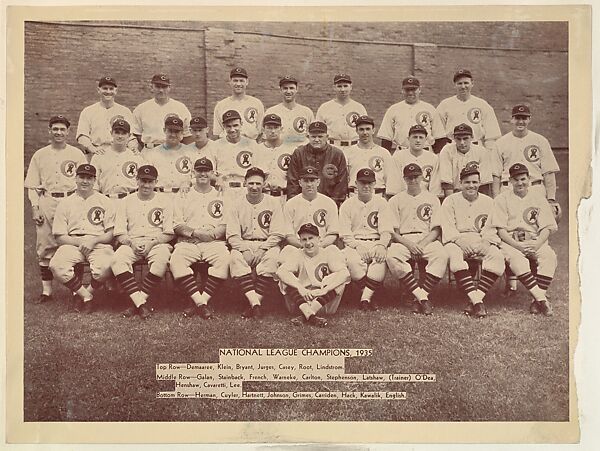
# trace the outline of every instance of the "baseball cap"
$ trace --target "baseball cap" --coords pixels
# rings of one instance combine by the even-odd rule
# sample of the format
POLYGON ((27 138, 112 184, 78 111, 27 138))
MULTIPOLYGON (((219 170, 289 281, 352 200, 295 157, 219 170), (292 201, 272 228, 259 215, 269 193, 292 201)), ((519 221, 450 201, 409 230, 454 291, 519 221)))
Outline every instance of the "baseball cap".
POLYGON ((520 163, 514 163, 509 169, 509 174, 512 179, 518 175, 525 174, 529 175, 529 173, 528 168, 524 165, 520 163))
POLYGON ((281 118, 278 115, 274 114, 269 114, 264 117, 263 121, 263 125, 271 124, 281 126, 282 124, 281 118))
POLYGON ((515 105, 512 109, 512 116, 531 116, 531 112, 529 107, 527 105, 523 104, 517 104, 519 105, 515 105))
POLYGON ((126 120, 122 119, 116 119, 112 124, 112 129, 113 131, 118 130, 124 131, 128 133, 130 132, 130 125, 126 120))
POLYGON ((247 170, 247 171, 245 175, 245 179, 247 179, 253 176, 259 176, 263 178, 263 181, 266 177, 265 173, 261 168, 257 167, 252 167, 247 170))
POLYGON ((248 76, 247 72, 244 68, 238 67, 236 67, 230 71, 230 78, 237 77, 241 77, 248 78, 248 76))
POLYGON ((241 119, 240 113, 235 110, 228 110, 223 114, 222 118, 222 122, 225 123, 232 120, 238 119, 242 120, 241 119))
POLYGON ((468 125, 464 123, 461 123, 454 128, 453 135, 455 136, 459 136, 468 135, 473 136, 473 132, 472 128, 468 125))
POLYGON ((402 80, 402 88, 416 88, 420 87, 420 82, 417 78, 413 77, 409 77, 402 80))
POLYGON ((104 85, 111 85, 115 87, 117 87, 117 84, 115 79, 109 76, 105 76, 101 78, 100 79, 98 83, 98 87, 100 87, 104 85))
POLYGON ((316 225, 315 225, 311 223, 306 223, 302 225, 301 226, 298 231, 298 235, 305 234, 310 234, 315 236, 319 236, 319 231, 316 225))
POLYGON ((422 175, 422 170, 420 166, 414 163, 413 163, 406 165, 403 169, 403 177, 408 177, 422 175))
POLYGON ((416 125, 411 126, 409 130, 408 136, 411 136, 412 134, 419 133, 423 134, 428 135, 427 129, 423 126, 419 124, 414 124, 416 125))
POLYGON ((300 172, 300 178, 310 178, 315 179, 319 178, 319 174, 317 169, 315 167, 311 166, 305 166, 300 172))
POLYGON ((362 124, 369 124, 373 126, 375 126, 374 120, 370 117, 366 115, 361 115, 363 116, 360 116, 356 119, 355 124, 356 127, 362 124))
POLYGON ((279 84, 280 88, 283 84, 289 83, 293 83, 296 85, 298 85, 298 81, 294 76, 288 75, 286 75, 280 79, 279 84))
POLYGON ((202 129, 207 127, 208 125, 206 119, 200 116, 194 116, 190 121, 190 128, 194 129, 198 129, 198 128, 202 129))
POLYGON ((324 122, 316 121, 311 123, 308 127, 308 131, 309 133, 314 132, 318 132, 327 133, 327 126, 324 122))
POLYGON ((472 163, 464 167, 460 172, 459 179, 462 180, 468 176, 478 174, 476 175, 480 175, 478 164, 472 163))
POLYGON ((368 182, 373 182, 376 180, 374 171, 368 168, 363 168, 358 171, 356 178, 357 181, 368 182))
POLYGON ((345 82, 352 83, 352 80, 349 74, 343 73, 339 73, 341 74, 336 74, 334 77, 334 84, 341 82, 345 82))
POLYGON ((164 125, 166 129, 169 129, 182 131, 183 129, 183 122, 179 117, 173 116, 168 116, 165 120, 165 121, 164 125))
POLYGON ((197 159, 194 164, 194 170, 199 171, 211 171, 213 170, 213 166, 212 162, 208 159, 203 157, 204 158, 197 159))
POLYGON ((153 84, 165 86, 169 86, 170 85, 170 81, 169 77, 165 74, 163 73, 159 73, 161 74, 155 74, 152 78, 151 83, 153 84))
POLYGON ((456 82, 456 80, 463 77, 467 77, 471 79, 473 78, 472 74, 471 74, 470 70, 466 69, 458 69, 460 70, 456 71, 453 77, 453 82, 456 82))
POLYGON ((70 121, 63 115, 55 115, 57 116, 52 116, 49 120, 49 127, 56 123, 60 123, 65 124, 67 128, 70 127, 70 121))
POLYGON ((147 179, 156 180, 158 177, 158 172, 156 168, 154 166, 150 165, 143 165, 138 169, 137 176, 138 179, 147 179))
POLYGON ((93 165, 89 164, 85 163, 87 164, 82 164, 77 167, 76 171, 76 175, 83 175, 96 176, 96 169, 93 165))

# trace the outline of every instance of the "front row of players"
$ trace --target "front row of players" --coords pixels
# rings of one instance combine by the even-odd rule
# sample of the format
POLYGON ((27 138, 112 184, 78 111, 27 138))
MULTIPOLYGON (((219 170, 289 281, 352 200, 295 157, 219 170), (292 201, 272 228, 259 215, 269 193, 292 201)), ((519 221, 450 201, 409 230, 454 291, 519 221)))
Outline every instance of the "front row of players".
POLYGON ((170 267, 176 287, 194 302, 183 312, 186 317, 198 315, 208 320, 212 314, 207 304, 230 274, 237 281, 249 304, 242 316, 248 318, 260 316, 263 297, 273 288, 280 288, 289 312, 299 314, 293 322, 326 326, 326 316, 336 312, 346 284, 351 280, 361 289, 360 309, 378 310, 373 294, 381 287, 387 269, 414 298, 413 312, 431 315, 430 293, 449 268, 458 286, 470 299, 465 313, 477 318, 487 316, 483 298, 507 265, 533 296, 530 313, 553 314, 546 293, 557 265, 556 255, 548 244, 548 237, 557 227, 550 204, 534 190, 530 190, 528 169, 519 162, 510 167, 511 190, 504 191, 494 200, 478 191, 481 179, 477 165, 469 165, 460 172, 461 191, 448 196, 441 206, 438 197, 422 189, 423 170, 412 162, 402 172, 407 189, 388 200, 374 193, 375 173, 367 168, 357 171, 356 194, 342 204, 338 212, 334 201, 318 192, 319 176, 315 167, 304 167, 300 175, 301 192, 282 207, 279 200, 263 192, 265 173, 257 167, 250 168, 245 175, 246 195, 228 204, 211 184, 213 164, 204 157, 194 163, 195 185, 185 197, 156 191, 157 169, 149 164, 138 168, 137 191, 121 199, 111 199, 94 190, 96 171, 92 164, 81 164, 76 171, 77 190, 57 205, 52 231, 60 247, 49 263, 50 272, 77 296, 77 311, 93 311, 93 292, 112 273, 133 304, 122 315, 148 318, 152 313, 146 303, 170 267), (192 268, 197 261, 209 264, 208 276, 202 289, 192 268), (139 285, 134 276, 133 264, 145 258, 150 269, 139 285), (75 266, 87 260, 90 266, 91 286, 85 287, 75 266), (481 275, 476 283, 469 268, 469 261, 481 261, 481 275), (424 274, 416 278, 413 267, 424 266, 424 274), (343 251, 335 244, 343 241, 343 251), (113 252, 113 240, 119 244, 113 252))

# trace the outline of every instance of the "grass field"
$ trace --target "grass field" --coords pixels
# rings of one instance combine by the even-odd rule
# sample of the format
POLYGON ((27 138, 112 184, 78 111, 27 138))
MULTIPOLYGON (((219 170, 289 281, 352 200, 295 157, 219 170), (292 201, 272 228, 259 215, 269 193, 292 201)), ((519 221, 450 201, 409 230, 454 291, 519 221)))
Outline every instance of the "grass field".
POLYGON ((215 306, 216 318, 209 321, 181 318, 182 303, 162 299, 150 321, 121 318, 118 314, 122 306, 112 300, 90 316, 71 312, 66 289, 55 286, 56 301, 45 306, 33 304, 40 291, 33 226, 28 209, 25 215, 25 254, 24 421, 433 421, 568 421, 568 219, 567 193, 568 155, 560 153, 557 157, 562 171, 558 181, 564 221, 550 242, 558 254, 559 266, 549 293, 556 313, 551 318, 528 314, 529 299, 521 286, 517 297, 503 299, 501 279, 487 297, 488 318, 477 321, 462 315, 463 298, 444 281, 433 295, 435 310, 433 317, 413 316, 394 290, 386 291, 382 310, 368 314, 358 311, 355 304, 344 303, 327 329, 291 326, 282 305, 272 305, 266 317, 256 322, 241 319, 242 303, 224 295, 215 306), (336 382, 302 383, 244 383, 247 390, 353 391, 366 390, 408 391, 407 401, 364 400, 253 400, 155 399, 156 391, 172 389, 172 382, 155 380, 155 364, 159 362, 217 362, 219 348, 373 348, 373 356, 347 359, 346 373, 436 373, 438 382, 426 384, 410 383, 365 384, 336 382))

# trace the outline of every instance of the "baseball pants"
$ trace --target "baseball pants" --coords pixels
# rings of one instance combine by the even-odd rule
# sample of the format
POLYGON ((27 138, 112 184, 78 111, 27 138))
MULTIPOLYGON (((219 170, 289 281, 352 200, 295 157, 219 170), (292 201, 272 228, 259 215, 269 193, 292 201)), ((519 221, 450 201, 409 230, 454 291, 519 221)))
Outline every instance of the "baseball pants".
MULTIPOLYGON (((336 313, 341 301, 341 300, 346 284, 342 284, 334 289, 335 297, 327 303, 319 310, 318 314, 332 315, 336 313)), ((288 286, 280 282, 280 288, 283 295, 286 307, 289 312, 295 314, 299 312, 297 303, 288 291, 288 286)), ((323 279, 323 283, 326 284, 328 275, 323 279)), ((309 286, 308 288, 315 289, 319 287, 309 286)))
MULTIPOLYGON (((260 261, 255 268, 257 276, 267 276, 273 278, 278 267, 278 259, 280 251, 279 247, 276 246, 271 248, 265 253, 260 261)), ((231 250, 231 255, 230 272, 232 277, 240 277, 244 275, 251 274, 252 269, 240 251, 235 250, 231 250)), ((259 248, 264 243, 260 241, 254 241, 249 243, 253 255, 259 248)))
MULTIPOLYGON (((557 258, 555 253, 547 243, 544 243, 538 250, 535 255, 535 259, 538 265, 537 270, 538 275, 550 278, 553 278, 557 265, 557 258)), ((525 255, 515 248, 506 243, 502 243, 501 248, 503 254, 510 268, 517 277, 529 272, 530 272, 530 265, 529 260, 525 255)))
POLYGON ((50 260, 57 250, 58 246, 52 233, 52 226, 56 208, 60 199, 51 197, 50 195, 43 195, 39 197, 39 209, 44 218, 44 221, 42 225, 36 225, 36 248, 39 264, 42 266, 48 266, 50 260))
MULTIPOLYGON (((504 257, 501 251, 495 246, 491 245, 482 259, 482 269, 500 276, 504 272, 505 268, 504 257)), ((444 249, 448 255, 449 259, 449 268, 452 273, 459 271, 468 269, 468 265, 465 259, 464 252, 459 246, 454 243, 449 243, 444 245, 444 249)))
POLYGON ((194 274, 191 268, 192 264, 199 261, 207 262, 210 266, 208 270, 209 275, 225 280, 228 276, 231 256, 224 241, 212 241, 195 243, 181 242, 176 244, 170 259, 169 265, 174 279, 178 279, 185 276, 194 274))
MULTIPOLYGON (((445 273, 448 261, 448 256, 444 249, 443 245, 438 241, 433 241, 424 248, 423 257, 427 262, 426 272, 441 279, 445 273)), ((393 243, 388 250, 386 261, 391 272, 394 276, 400 278, 408 273, 412 272, 412 268, 408 261, 413 257, 407 247, 399 243, 393 243)), ((424 233, 407 235, 411 241, 418 242, 424 237, 424 233)))
POLYGON ((109 244, 98 244, 86 258, 75 245, 61 245, 56 252, 50 261, 50 269, 56 278, 63 284, 73 279, 74 275, 74 266, 79 263, 89 262, 91 276, 94 281, 101 282, 111 275, 111 264, 114 254, 113 247, 109 244))
MULTIPOLYGON (((363 279, 365 276, 375 281, 379 282, 384 281, 386 269, 386 262, 379 263, 375 262, 367 263, 362 260, 356 249, 347 247, 342 250, 342 252, 346 259, 346 264, 352 280, 357 281, 363 279)), ((361 244, 365 244, 366 248, 373 247, 373 241, 364 241, 358 240, 361 244)))
MULTIPOLYGON (((161 278, 165 275, 171 254, 171 246, 165 243, 161 243, 154 246, 148 253, 146 257, 149 269, 151 273, 161 278)), ((117 275, 128 272, 133 273, 133 264, 137 261, 142 259, 142 257, 138 257, 130 246, 122 245, 115 251, 111 266, 113 274, 117 275)))

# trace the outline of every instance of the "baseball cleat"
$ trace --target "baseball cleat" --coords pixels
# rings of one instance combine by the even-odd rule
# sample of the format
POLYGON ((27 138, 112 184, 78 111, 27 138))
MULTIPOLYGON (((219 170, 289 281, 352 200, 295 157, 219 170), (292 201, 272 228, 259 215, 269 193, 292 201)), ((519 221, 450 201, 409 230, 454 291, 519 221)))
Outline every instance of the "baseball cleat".
POLYGON ((196 315, 198 307, 195 304, 187 308, 183 311, 183 316, 187 318, 190 318, 196 315))
POLYGON ((80 311, 81 313, 85 314, 89 314, 93 312, 95 307, 93 301, 89 300, 91 301, 83 302, 83 306, 80 311))
POLYGON ((212 317, 212 313, 209 308, 207 304, 203 304, 197 307, 197 314, 203 318, 204 319, 209 319, 212 317))
POLYGON ((540 307, 539 302, 534 299, 533 299, 530 305, 529 310, 530 314, 539 314, 540 312, 540 307))
POLYGON ((316 315, 311 315, 308 320, 307 322, 312 325, 318 327, 324 327, 328 325, 328 321, 324 318, 316 315))
POLYGON ((504 296, 507 297, 512 297, 516 296, 517 292, 517 289, 513 289, 510 287, 506 287, 506 288, 504 291, 504 296))
POLYGON ((540 311, 543 315, 548 317, 553 315, 553 310, 551 305, 549 301, 545 300, 546 301, 539 301, 539 307, 540 311))
POLYGON ((37 304, 43 304, 49 302, 53 300, 52 295, 42 294, 41 294, 39 298, 34 302, 37 304))
POLYGON ((464 308, 463 311, 464 314, 468 316, 471 316, 473 312, 473 304, 470 302, 468 302, 464 308))
POLYGON ((432 315, 433 311, 433 307, 431 303, 428 299, 425 299, 420 302, 421 306, 421 312, 425 315, 430 316, 428 315, 432 315))
POLYGON ((146 304, 142 304, 138 309, 139 314, 141 319, 145 320, 150 318, 152 315, 152 310, 146 304))
POLYGON ((371 300, 368 304, 368 306, 369 310, 373 311, 377 311, 379 310, 379 306, 377 302, 373 300, 371 300))
POLYGON ((368 311, 369 309, 369 301, 365 300, 361 300, 359 304, 359 310, 364 311, 368 311))
POLYGON ((414 299, 410 305, 411 309, 411 310, 414 314, 418 314, 422 313, 422 306, 420 301, 415 299, 414 299))
POLYGON ((79 313, 80 312, 83 310, 84 304, 83 299, 82 299, 78 296, 74 296, 72 301, 73 303, 74 308, 73 308, 75 312, 79 313))
POLYGON ((121 316, 124 318, 129 318, 136 315, 138 311, 137 307, 134 305, 129 307, 121 313, 121 316))
POLYGON ((472 316, 479 319, 483 318, 487 316, 487 312, 485 306, 482 301, 478 303, 474 305, 473 304, 472 316))

